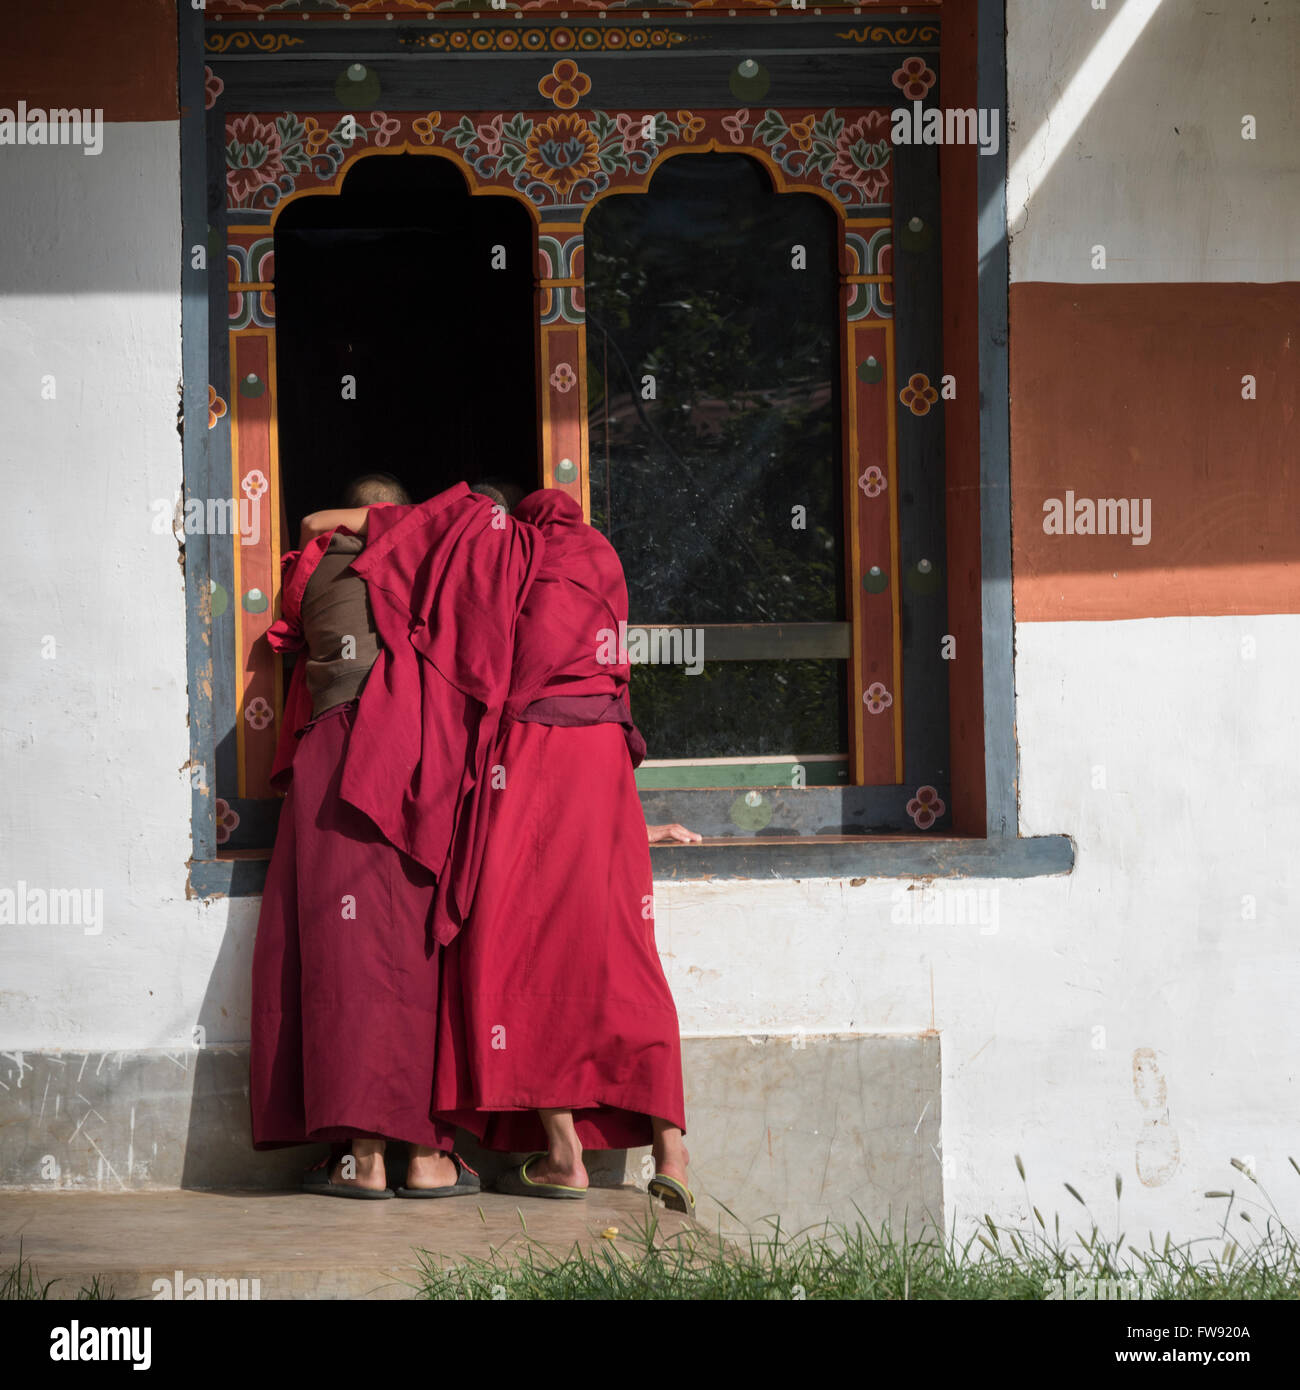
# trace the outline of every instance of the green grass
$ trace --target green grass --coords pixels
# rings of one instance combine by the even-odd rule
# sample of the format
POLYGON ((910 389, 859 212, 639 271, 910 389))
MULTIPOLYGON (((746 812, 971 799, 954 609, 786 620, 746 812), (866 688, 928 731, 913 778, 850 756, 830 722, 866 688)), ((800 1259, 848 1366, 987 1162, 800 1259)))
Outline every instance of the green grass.
MULTIPOLYGON (((17 1263, 5 1269, 0 1269, 0 1301, 41 1301, 51 1299, 50 1290, 61 1280, 53 1279, 41 1282, 33 1263, 23 1256, 20 1239, 17 1263)), ((77 1293, 76 1301, 91 1301, 108 1300, 114 1297, 113 1287, 102 1283, 101 1276, 95 1275, 88 1287, 83 1285, 77 1293)))
POLYGON ((1205 1194, 1228 1203, 1217 1235, 1176 1245, 1168 1236, 1159 1247, 1149 1236, 1147 1250, 1126 1242, 1120 1219, 1122 1180, 1116 1176, 1114 1234, 1103 1232, 1082 1195, 1069 1183, 1064 1188, 1083 1210, 1085 1221, 1063 1233, 1059 1214, 1050 1227, 1024 1191, 1035 1220, 1022 1227, 997 1226, 989 1216, 961 1243, 940 1237, 930 1226, 914 1232, 864 1220, 787 1234, 775 1220, 766 1232, 736 1241, 694 1230, 666 1235, 653 1217, 628 1234, 563 1251, 552 1250, 526 1233, 511 1251, 453 1261, 421 1252, 421 1298, 444 1300, 761 1300, 780 1299, 927 1300, 1045 1300, 1055 1280, 1115 1281, 1098 1296, 1121 1297, 1124 1280, 1131 1295, 1151 1300, 1271 1300, 1300 1298, 1300 1246, 1253 1175, 1232 1160, 1264 1200, 1230 1191, 1205 1194))

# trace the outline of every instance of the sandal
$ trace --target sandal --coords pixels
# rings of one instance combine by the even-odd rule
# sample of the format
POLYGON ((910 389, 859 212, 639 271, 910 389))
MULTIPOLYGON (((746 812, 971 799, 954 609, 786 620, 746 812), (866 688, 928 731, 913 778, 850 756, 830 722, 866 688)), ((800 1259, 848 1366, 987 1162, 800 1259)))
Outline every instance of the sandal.
POLYGON ((683 1183, 671 1176, 656 1174, 648 1183, 647 1191, 652 1196, 660 1198, 668 1209, 691 1215, 695 1213, 695 1199, 689 1188, 683 1183))
POLYGON ((474 1194, 481 1192, 481 1183, 478 1174, 465 1163, 458 1154, 453 1151, 450 1155, 458 1169, 457 1181, 453 1184, 435 1187, 417 1188, 401 1186, 396 1189, 395 1195, 400 1198, 440 1198, 474 1194))
POLYGON ((365 1200, 378 1200, 392 1198, 394 1194, 391 1188, 372 1189, 334 1182, 330 1176, 333 1166, 344 1154, 337 1155, 332 1153, 308 1169, 301 1185, 303 1191, 311 1194, 365 1200))
POLYGON ((588 1189, 551 1183, 537 1182, 527 1176, 527 1167, 535 1160, 546 1156, 544 1152, 533 1153, 521 1163, 502 1172, 497 1178, 494 1185, 495 1191, 508 1195, 530 1197, 581 1200, 586 1198, 588 1189))

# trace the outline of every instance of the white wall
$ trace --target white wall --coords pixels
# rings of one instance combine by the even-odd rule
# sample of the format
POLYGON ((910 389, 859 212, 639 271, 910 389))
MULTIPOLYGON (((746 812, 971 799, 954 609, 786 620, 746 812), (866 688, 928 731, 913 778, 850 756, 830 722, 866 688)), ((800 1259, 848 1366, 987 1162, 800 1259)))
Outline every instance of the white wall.
POLYGON ((1196 0, 1112 0, 1100 11, 1087 0, 1007 0, 1009 153, 1012 279, 1075 282, 1292 281, 1300 278, 1300 219, 1296 214, 1296 190, 1300 183, 1300 5, 1296 0, 1235 0, 1213 7, 1196 0), (1108 267, 1103 274, 1091 269, 1092 246, 1105 245, 1108 267), (1242 116, 1257 117, 1257 139, 1242 140, 1242 116))
POLYGON ((102 889, 104 930, 91 937, 75 926, 0 926, 0 1040, 6 1048, 157 1046, 187 1034, 215 936, 202 933, 207 911, 185 899, 186 862, 190 854, 189 789, 179 770, 188 757, 183 574, 174 537, 152 534, 151 500, 176 497, 182 479, 181 446, 175 423, 180 364, 178 127, 175 122, 108 125, 102 154, 87 157, 79 147, 0 148, 0 471, 12 518, 12 535, 0 556, 0 887, 102 889), (55 400, 40 398, 45 375, 54 376, 55 400), (55 638, 53 660, 41 655, 45 637, 55 638))

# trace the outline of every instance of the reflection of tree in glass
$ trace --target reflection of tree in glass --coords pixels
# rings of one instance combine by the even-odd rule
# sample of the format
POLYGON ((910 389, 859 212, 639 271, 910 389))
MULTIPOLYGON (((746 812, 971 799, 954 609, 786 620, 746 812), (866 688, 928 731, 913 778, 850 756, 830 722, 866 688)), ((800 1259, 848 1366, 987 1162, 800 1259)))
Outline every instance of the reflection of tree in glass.
POLYGON ((845 753, 846 663, 841 661, 707 662, 698 676, 686 676, 681 668, 643 665, 633 666, 630 699, 636 722, 646 739, 651 759, 845 753))
POLYGON ((708 154, 674 157, 656 175, 649 194, 609 197, 591 209, 585 228, 593 521, 615 541, 627 572, 632 620, 666 622, 806 621, 842 618, 842 528, 834 217, 829 208, 811 195, 776 195, 759 166, 742 156, 708 154), (792 269, 792 246, 806 247, 807 269, 792 269), (792 528, 792 507, 806 507, 806 530, 792 528), (643 377, 654 377, 654 399, 643 399, 643 377))

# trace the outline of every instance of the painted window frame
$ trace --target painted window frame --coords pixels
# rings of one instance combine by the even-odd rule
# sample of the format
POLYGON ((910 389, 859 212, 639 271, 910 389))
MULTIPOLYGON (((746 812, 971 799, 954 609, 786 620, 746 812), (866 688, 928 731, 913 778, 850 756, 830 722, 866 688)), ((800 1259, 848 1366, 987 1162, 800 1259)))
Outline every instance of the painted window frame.
MULTIPOLYGON (((978 159, 979 338, 980 602, 985 823, 973 833, 823 834, 828 811, 843 818, 842 796, 872 788, 809 788, 787 793, 801 809, 786 833, 692 847, 657 847, 651 852, 656 877, 804 877, 825 874, 913 875, 940 872, 1010 877, 1070 871, 1074 848, 1063 835, 1023 839, 1018 834, 1010 576, 1009 421, 1007 412, 1005 146, 996 156, 978 159)), ((186 251, 182 284, 186 499, 209 497, 213 463, 207 430, 211 402, 207 379, 210 296, 206 275, 192 264, 189 247, 208 242, 204 162, 192 153, 206 150, 204 15, 181 8, 182 206, 186 251)), ((217 802, 212 786, 215 754, 210 601, 218 538, 190 537, 186 547, 194 849, 189 880, 194 893, 254 894, 260 891, 267 850, 218 853, 217 802)), ((979 0, 978 104, 1005 110, 1004 14, 1001 0, 979 0)), ((577 229, 560 223, 545 230, 555 237, 552 275, 539 281, 563 324, 563 303, 578 281, 563 259, 564 238, 577 229)), ((641 793, 648 820, 691 820, 693 806, 704 807, 699 792, 641 793)), ((566 478, 556 461, 573 457, 552 439, 543 481, 581 491, 587 477, 566 478)), ((550 374, 553 353, 542 353, 540 363, 543 382, 550 374)), ((585 372, 579 372, 581 414, 585 431, 585 372)), ((577 360, 581 361, 582 324, 566 325, 576 331, 577 360)), ((250 279, 240 289, 257 294, 260 284, 250 279)))

